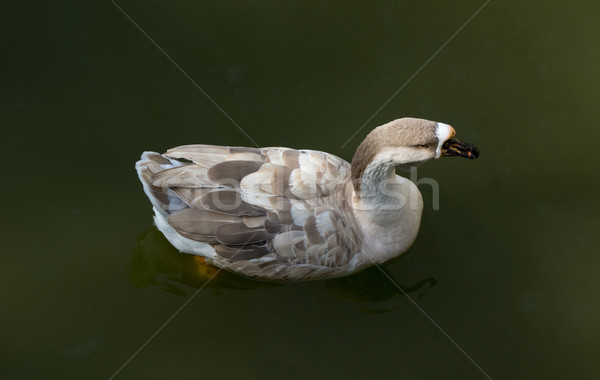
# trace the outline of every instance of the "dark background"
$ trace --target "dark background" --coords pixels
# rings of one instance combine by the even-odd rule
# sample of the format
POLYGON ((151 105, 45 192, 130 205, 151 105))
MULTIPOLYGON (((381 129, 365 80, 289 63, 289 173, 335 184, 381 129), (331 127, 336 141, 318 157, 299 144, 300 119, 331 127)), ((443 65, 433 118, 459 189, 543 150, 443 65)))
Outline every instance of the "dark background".
MULTIPOLYGON (((261 146, 283 146, 324 150, 349 160, 360 141, 373 127, 406 115, 452 123, 459 138, 479 145, 480 160, 443 159, 420 167, 418 176, 436 178, 440 187, 440 211, 432 210, 431 187, 422 187, 426 204, 420 234, 411 251, 385 268, 402 286, 436 282, 409 293, 422 308, 491 378, 599 378, 600 286, 598 247, 599 219, 597 145, 600 137, 599 2, 490 1, 426 66, 421 67, 485 3, 481 1, 278 2, 264 1, 121 1, 117 3, 261 146), (423 69, 342 149, 342 145, 419 69, 423 69)), ((0 180, 4 200, 0 256, 2 348, 0 378, 109 378, 203 284, 210 269, 173 250, 152 227, 151 209, 132 167, 142 152, 193 143, 249 146, 253 145, 110 1, 6 3, 1 22, 0 118, 3 152, 0 180)), ((388 377, 414 379, 482 379, 486 377, 429 320, 378 271, 369 270, 347 279, 271 286, 221 272, 114 378, 273 378, 388 377)))

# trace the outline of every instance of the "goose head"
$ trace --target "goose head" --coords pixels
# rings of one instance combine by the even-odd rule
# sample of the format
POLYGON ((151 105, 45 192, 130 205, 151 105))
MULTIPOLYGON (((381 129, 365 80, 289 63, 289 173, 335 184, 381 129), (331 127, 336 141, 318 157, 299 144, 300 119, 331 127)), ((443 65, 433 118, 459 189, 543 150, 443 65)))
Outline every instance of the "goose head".
POLYGON ((456 133, 453 127, 444 123, 414 118, 401 118, 378 127, 371 131, 359 146, 352 161, 352 178, 356 192, 360 190, 360 185, 365 179, 365 172, 371 176, 379 174, 383 177, 393 172, 394 166, 407 171, 427 161, 445 156, 457 156, 472 159, 476 159, 479 155, 478 149, 472 144, 463 142, 455 138, 456 133))

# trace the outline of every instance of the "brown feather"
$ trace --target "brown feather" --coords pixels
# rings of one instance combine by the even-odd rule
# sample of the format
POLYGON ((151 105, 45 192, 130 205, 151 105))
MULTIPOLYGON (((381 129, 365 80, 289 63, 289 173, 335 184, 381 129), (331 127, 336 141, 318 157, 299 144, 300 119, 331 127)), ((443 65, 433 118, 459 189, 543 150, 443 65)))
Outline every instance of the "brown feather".
POLYGON ((248 260, 258 258, 270 253, 268 247, 265 245, 252 245, 240 247, 233 247, 219 244, 213 245, 213 247, 218 255, 232 261, 237 261, 248 260))
POLYGON ((288 258, 287 258, 279 256, 278 257, 272 260, 263 262, 258 264, 259 269, 260 268, 264 268, 276 265, 284 265, 289 264, 289 262, 288 258))
POLYGON ((261 150, 257 148, 245 147, 230 147, 229 149, 231 154, 244 153, 251 153, 262 156, 261 150))
POLYGON ((220 146, 199 144, 194 144, 190 145, 186 145, 180 146, 174 148, 168 149, 165 155, 173 157, 173 156, 177 157, 178 156, 185 158, 185 154, 222 154, 224 155, 229 154, 230 150, 229 147, 224 146, 220 146))
POLYGON ((289 149, 282 152, 282 159, 284 163, 288 168, 292 170, 298 168, 299 168, 299 161, 298 163, 299 152, 296 150, 294 150, 289 149))
POLYGON ((168 160, 168 159, 157 153, 153 152, 148 152, 145 156, 145 158, 150 160, 160 165, 172 165, 172 162, 168 160))
POLYGON ((306 221, 304 225, 304 229, 306 233, 307 241, 312 244, 320 244, 325 242, 324 238, 319 232, 316 225, 316 218, 313 216, 311 216, 306 219, 306 221))
POLYGON ((206 174, 206 169, 194 164, 187 164, 162 170, 156 173, 152 177, 152 182, 153 186, 168 187, 205 188, 206 187, 216 187, 216 184, 211 182, 211 181, 206 174))
POLYGON ((225 214, 245 216, 259 216, 267 214, 263 211, 253 207, 241 200, 241 195, 237 190, 229 189, 218 189, 210 192, 195 200, 193 204, 194 207, 199 206, 208 210, 225 214))
POLYGON ((181 198, 189 207, 193 207, 194 202, 198 199, 203 195, 214 190, 210 188, 195 188, 175 187, 170 189, 175 193, 177 197, 181 198))
POLYGON ((216 237, 219 242, 226 245, 236 245, 241 246, 254 244, 263 241, 271 239, 272 235, 263 228, 249 228, 242 222, 238 223, 233 223, 225 224, 219 227, 216 232, 216 237))
POLYGON ((227 161, 221 162, 209 168, 207 173, 210 180, 221 185, 238 187, 243 177, 258 170, 264 163, 261 161, 246 161, 234 160, 232 161, 227 161))
POLYGON ((241 217, 232 216, 194 208, 189 208, 174 213, 169 216, 167 220, 169 224, 179 232, 198 235, 209 236, 215 236, 219 227, 233 223, 233 224, 241 222, 241 217))
POLYGON ((291 212, 292 205, 289 199, 283 197, 277 196, 279 197, 270 197, 269 199, 273 212, 276 213, 278 219, 281 223, 290 224, 294 222, 291 212))
POLYGON ((209 235, 202 235, 190 233, 185 233, 187 232, 177 230, 177 233, 184 237, 192 240, 206 243, 211 244, 216 244, 218 243, 217 239, 213 236, 209 235))
POLYGON ((275 222, 268 220, 264 222, 264 230, 271 234, 277 234, 281 232, 285 231, 286 226, 284 224, 277 222, 275 222))
POLYGON ((151 194, 151 196, 155 198, 158 203, 156 206, 163 210, 167 209, 169 201, 168 196, 168 189, 153 185, 152 180, 153 176, 164 169, 160 166, 165 160, 170 163, 170 162, 157 153, 151 152, 145 152, 142 157, 142 160, 147 160, 138 162, 139 168, 139 174, 142 181, 147 187, 151 194))

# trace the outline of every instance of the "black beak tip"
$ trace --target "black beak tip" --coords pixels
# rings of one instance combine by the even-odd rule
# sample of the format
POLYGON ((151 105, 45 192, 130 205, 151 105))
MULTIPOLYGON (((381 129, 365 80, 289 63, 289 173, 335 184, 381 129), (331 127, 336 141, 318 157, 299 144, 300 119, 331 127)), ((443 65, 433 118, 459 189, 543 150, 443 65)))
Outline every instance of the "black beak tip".
POLYGON ((466 143, 456 139, 448 139, 443 145, 443 155, 448 156, 458 156, 470 159, 477 159, 480 153, 478 148, 474 144, 466 143))
POLYGON ((472 146, 472 148, 468 153, 469 158, 472 159, 477 159, 479 156, 479 150, 476 146, 472 146))

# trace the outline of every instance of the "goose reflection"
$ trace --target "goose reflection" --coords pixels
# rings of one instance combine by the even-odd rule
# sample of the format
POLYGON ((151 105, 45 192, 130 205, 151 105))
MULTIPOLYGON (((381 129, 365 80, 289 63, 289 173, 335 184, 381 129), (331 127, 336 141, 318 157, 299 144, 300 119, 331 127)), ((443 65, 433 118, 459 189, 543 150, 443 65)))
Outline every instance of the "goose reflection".
MULTIPOLYGON (((188 287, 209 289, 218 294, 223 289, 247 290, 280 286, 285 286, 281 283, 254 280, 217 268, 206 263, 203 257, 182 253, 173 247, 158 229, 153 227, 139 235, 136 249, 130 261, 129 281, 137 288, 156 286, 167 292, 183 297, 189 295, 184 289, 188 287)), ((321 281, 328 290, 346 299, 362 302, 382 302, 396 297, 414 293, 416 297, 420 297, 436 284, 436 280, 432 277, 420 280, 415 284, 405 287, 397 284, 390 273, 383 268, 371 267, 356 274, 340 278, 321 281)), ((394 310, 398 307, 384 309, 361 309, 366 313, 378 313, 394 310)))
POLYGON ((139 235, 137 247, 130 261, 129 281, 137 288, 142 288, 150 286, 157 286, 163 290, 181 296, 186 296, 187 292, 183 290, 184 286, 195 288, 204 287, 218 293, 221 288, 244 290, 277 286, 280 284, 253 280, 218 268, 205 263, 204 257, 181 253, 170 244, 160 231, 153 227, 139 235))

